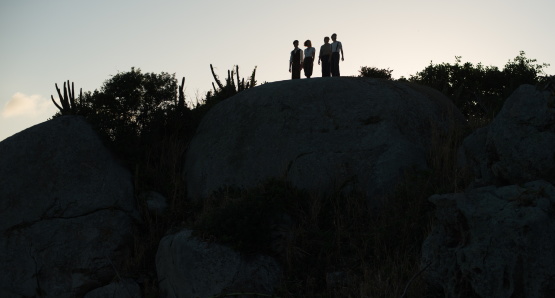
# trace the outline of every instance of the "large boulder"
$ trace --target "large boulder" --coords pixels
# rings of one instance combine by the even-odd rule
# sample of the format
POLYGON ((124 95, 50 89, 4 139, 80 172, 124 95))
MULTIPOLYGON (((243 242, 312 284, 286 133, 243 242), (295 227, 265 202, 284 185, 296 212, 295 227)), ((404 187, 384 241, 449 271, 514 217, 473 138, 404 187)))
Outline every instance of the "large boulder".
POLYGON ((125 249, 132 239, 134 222, 137 215, 130 173, 117 163, 92 129, 82 117, 64 116, 37 125, 0 142, 0 261, 0 293, 8 297, 80 297, 92 289, 108 283, 113 279, 122 259, 129 252, 125 249))
POLYGON ((279 264, 272 258, 260 255, 245 257, 228 247, 215 243, 207 243, 193 237, 191 230, 183 230, 178 233, 166 236, 160 242, 156 257, 156 263, 161 297, 167 298, 208 297, 228 293, 255 293, 271 295, 281 280, 281 270, 279 264))
POLYGON ((375 79, 343 77, 283 81, 266 84, 245 91, 218 104, 210 110, 201 123, 190 145, 186 158, 186 176, 189 196, 194 199, 208 196, 215 191, 226 186, 246 188, 252 187, 270 178, 285 178, 298 188, 324 192, 340 190, 355 190, 363 192, 369 197, 388 192, 408 168, 423 169, 427 167, 427 159, 433 140, 437 141, 463 119, 460 113, 449 100, 437 91, 419 85, 375 79))
POLYGON ((465 139, 461 148, 462 164, 472 168, 476 177, 476 185, 504 185, 522 183, 539 179, 543 179, 555 184, 555 97, 547 91, 541 91, 531 85, 522 85, 506 100, 502 109, 490 125, 475 132, 465 139))
POLYGON ((426 268, 424 274, 429 283, 443 289, 446 297, 525 297, 534 298, 553 297, 555 290, 555 187, 546 181, 538 180, 521 186, 515 185, 499 187, 491 186, 469 190, 459 194, 435 195, 429 199, 436 205, 436 216, 438 221, 432 232, 422 245, 422 266, 426 268))

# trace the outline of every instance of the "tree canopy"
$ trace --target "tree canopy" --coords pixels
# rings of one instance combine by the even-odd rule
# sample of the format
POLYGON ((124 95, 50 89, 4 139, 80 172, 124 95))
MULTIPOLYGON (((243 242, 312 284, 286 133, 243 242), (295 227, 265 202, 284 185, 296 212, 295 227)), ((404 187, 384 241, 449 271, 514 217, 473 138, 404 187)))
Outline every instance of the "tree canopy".
POLYGON ((143 136, 157 126, 167 121, 167 117, 177 104, 177 80, 174 75, 163 72, 159 74, 151 73, 142 73, 140 69, 131 68, 129 72, 121 72, 106 80, 100 89, 85 94, 81 102, 81 113, 89 119, 101 133, 113 141, 136 138, 143 136))
POLYGON ((457 55, 455 64, 446 63, 436 64, 431 63, 425 69, 410 77, 409 81, 429 86, 438 90, 448 96, 467 118, 483 118, 492 119, 499 110, 507 97, 522 84, 538 84, 545 74, 543 70, 550 64, 539 64, 536 59, 527 58, 522 50, 517 57, 508 61, 502 70, 494 66, 485 66, 480 63, 476 65, 469 62, 461 63, 461 57, 457 55))

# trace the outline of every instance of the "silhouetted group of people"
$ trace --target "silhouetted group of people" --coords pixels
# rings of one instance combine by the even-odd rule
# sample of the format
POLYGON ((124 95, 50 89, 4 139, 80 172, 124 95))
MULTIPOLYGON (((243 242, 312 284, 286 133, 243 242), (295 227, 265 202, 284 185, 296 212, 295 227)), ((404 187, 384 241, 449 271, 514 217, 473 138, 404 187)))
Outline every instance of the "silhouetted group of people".
MULTIPOLYGON (((336 77, 340 76, 339 65, 339 60, 344 61, 343 49, 340 41, 337 41, 337 34, 331 34, 332 44, 329 43, 330 39, 327 35, 324 39, 324 43, 320 48, 318 59, 318 64, 321 65, 322 71, 322 77, 327 77, 331 76, 336 77)), ((305 75, 308 79, 312 76, 315 57, 316 57, 316 51, 310 40, 306 40, 303 45, 307 48, 304 51, 299 48, 299 40, 293 41, 294 49, 291 51, 289 63, 289 71, 292 75, 292 79, 300 79, 301 75, 301 70, 304 70, 305 75)))

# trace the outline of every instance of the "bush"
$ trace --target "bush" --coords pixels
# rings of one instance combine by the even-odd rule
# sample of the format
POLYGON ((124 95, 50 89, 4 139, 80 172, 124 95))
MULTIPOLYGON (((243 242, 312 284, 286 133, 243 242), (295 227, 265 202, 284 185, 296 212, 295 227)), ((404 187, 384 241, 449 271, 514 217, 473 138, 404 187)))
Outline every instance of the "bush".
POLYGON ((502 71, 494 66, 473 65, 470 61, 461 65, 461 57, 457 55, 455 64, 444 63, 436 64, 431 63, 423 70, 412 76, 408 80, 437 89, 450 98, 466 117, 469 121, 487 123, 494 117, 501 108, 506 98, 522 84, 536 84, 540 81, 543 70, 548 64, 538 64, 535 59, 525 58, 525 54, 522 50, 517 57, 507 63, 502 71))
POLYGON ((358 77, 362 77, 379 78, 383 79, 392 80, 391 72, 392 74, 393 70, 387 69, 379 69, 375 67, 368 67, 364 66, 359 70, 359 74, 358 77))

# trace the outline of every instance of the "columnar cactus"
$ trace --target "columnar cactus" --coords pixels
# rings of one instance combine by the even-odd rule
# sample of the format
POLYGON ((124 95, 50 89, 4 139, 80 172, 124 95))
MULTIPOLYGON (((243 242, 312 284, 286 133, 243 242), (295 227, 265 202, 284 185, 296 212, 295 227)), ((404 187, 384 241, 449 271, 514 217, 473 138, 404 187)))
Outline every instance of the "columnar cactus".
MULTIPOLYGON (((59 87, 55 84, 56 89, 60 100, 61 106, 55 101, 53 95, 51 95, 52 101, 56 107, 60 110, 60 114, 65 115, 74 115, 78 113, 77 105, 78 103, 75 98, 74 85, 72 81, 70 89, 69 87, 69 79, 67 82, 67 88, 65 81, 63 86, 64 92, 63 97, 59 87)), ((80 89, 79 99, 82 98, 82 89, 80 89)))
POLYGON ((237 93, 253 87, 256 85, 255 75, 256 71, 256 66, 254 69, 251 76, 249 81, 245 85, 245 79, 240 79, 239 72, 239 67, 235 65, 235 70, 228 70, 228 75, 226 79, 226 85, 224 86, 219 79, 219 77, 215 74, 214 69, 212 64, 210 64, 211 71, 215 81, 216 85, 213 82, 212 84, 215 94, 223 90, 232 89, 232 93, 235 94, 237 93), (237 80, 237 86, 235 83, 235 76, 237 80))
POLYGON ((177 109, 182 114, 185 109, 185 97, 183 89, 184 89, 185 77, 183 77, 182 80, 181 84, 179 87, 179 93, 177 109))

